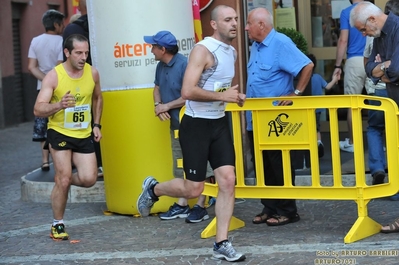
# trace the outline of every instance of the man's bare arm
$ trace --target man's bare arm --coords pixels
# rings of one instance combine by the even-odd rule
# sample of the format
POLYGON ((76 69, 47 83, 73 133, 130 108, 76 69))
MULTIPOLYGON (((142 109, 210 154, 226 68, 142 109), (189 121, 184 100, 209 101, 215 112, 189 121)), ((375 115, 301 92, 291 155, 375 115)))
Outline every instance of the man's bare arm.
POLYGON ((41 81, 44 79, 45 75, 46 74, 39 70, 38 60, 34 58, 28 58, 28 69, 33 76, 37 79, 41 81))
POLYGON ((38 117, 48 117, 54 114, 62 109, 75 106, 75 99, 73 95, 71 95, 69 91, 63 96, 59 102, 53 103, 49 103, 53 95, 54 90, 58 84, 58 78, 55 70, 53 69, 46 75, 42 82, 42 86, 36 100, 34 107, 34 115, 38 117))
MULTIPOLYGON (((341 66, 343 60, 347 50, 348 41, 349 37, 349 30, 341 30, 337 45, 336 60, 335 65, 337 66, 341 66)), ((335 68, 334 73, 333 71, 333 76, 339 74, 339 78, 342 72, 341 68, 335 68)))
POLYGON ((182 90, 182 97, 184 100, 205 101, 217 101, 232 102, 237 103, 243 101, 239 97, 238 89, 238 85, 230 88, 223 92, 208 91, 201 88, 197 85, 204 70, 210 68, 214 63, 214 59, 212 54, 208 50, 205 46, 201 45, 196 45, 191 52, 186 70, 183 81, 182 90))
POLYGON ((191 52, 189 58, 188 64, 185 73, 183 81, 181 94, 182 98, 186 100, 205 101, 214 101, 221 100, 219 93, 202 89, 197 85, 204 70, 211 67, 214 63, 213 57, 204 45, 196 45, 191 52))
POLYGON ((300 77, 297 84, 296 89, 300 90, 300 91, 304 92, 309 81, 312 75, 312 73, 314 65, 313 63, 309 63, 309 64, 302 68, 301 72, 300 73, 300 77))

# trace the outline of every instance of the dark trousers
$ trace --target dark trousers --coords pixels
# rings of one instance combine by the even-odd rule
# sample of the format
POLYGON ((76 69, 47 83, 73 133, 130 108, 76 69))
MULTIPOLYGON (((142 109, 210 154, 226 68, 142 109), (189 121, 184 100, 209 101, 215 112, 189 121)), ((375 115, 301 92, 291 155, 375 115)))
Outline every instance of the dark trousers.
MULTIPOLYGON (((284 186, 283 173, 282 154, 281 150, 264 150, 262 152, 264 168, 265 184, 271 186, 284 186)), ((262 212, 268 215, 268 216, 277 215, 285 216, 289 218, 293 217, 297 214, 297 210, 296 201, 293 199, 261 199, 261 203, 265 206, 262 212)), ((253 132, 248 130, 248 134, 252 157, 252 161, 254 165, 255 175, 256 173, 255 164, 254 147, 253 132)), ((295 185, 295 170, 291 166, 292 184, 295 185)), ((264 196, 267 197, 267 194, 264 196)))
POLYGON ((399 107, 399 85, 391 84, 387 84, 386 87, 387 92, 388 96, 388 98, 390 98, 394 100, 399 107))

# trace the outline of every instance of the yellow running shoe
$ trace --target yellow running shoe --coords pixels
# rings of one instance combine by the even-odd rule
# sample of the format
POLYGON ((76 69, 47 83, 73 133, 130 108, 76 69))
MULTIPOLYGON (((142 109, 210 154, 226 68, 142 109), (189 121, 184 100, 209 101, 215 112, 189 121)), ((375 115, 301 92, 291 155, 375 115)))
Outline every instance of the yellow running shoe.
POLYGON ((69 239, 69 235, 65 232, 65 228, 64 224, 61 223, 51 227, 51 230, 50 237, 56 240, 67 240, 69 239))

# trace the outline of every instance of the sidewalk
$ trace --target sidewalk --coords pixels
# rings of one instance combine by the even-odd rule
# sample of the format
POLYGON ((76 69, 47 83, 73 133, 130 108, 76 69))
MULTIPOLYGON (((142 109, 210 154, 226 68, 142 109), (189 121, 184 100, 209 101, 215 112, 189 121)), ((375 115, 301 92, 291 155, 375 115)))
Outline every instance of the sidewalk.
MULTIPOLYGON (((211 220, 196 224, 187 224, 181 219, 161 222, 158 217, 136 218, 129 216, 102 214, 107 208, 105 203, 71 203, 66 206, 65 223, 72 240, 59 242, 52 241, 49 237, 50 226, 52 219, 51 205, 47 203, 31 203, 21 201, 20 182, 22 176, 38 168, 41 162, 38 144, 31 141, 32 123, 23 123, 16 127, 0 130, 0 264, 23 264, 27 265, 46 264, 179 264, 230 264, 225 261, 216 261, 211 259, 213 238, 201 239, 200 234, 211 220)), ((343 264, 399 264, 399 247, 398 234, 379 234, 351 244, 344 244, 343 239, 357 218, 356 202, 349 201, 322 201, 300 200, 298 206, 301 221, 281 227, 269 227, 265 225, 254 225, 251 221, 254 215, 260 212, 261 206, 259 200, 247 200, 237 199, 234 215, 245 221, 246 227, 230 232, 230 236, 235 240, 233 244, 237 250, 246 254, 247 258, 242 264, 333 264, 339 262, 343 264), (331 256, 338 253, 338 260, 331 256)), ((369 216, 382 224, 391 223, 399 214, 398 202, 381 199, 371 201, 368 205, 369 216)), ((320 163, 329 163, 327 153, 320 163)), ((210 207, 209 215, 214 218, 214 208, 210 207)), ((350 164, 350 154, 344 154, 349 158, 346 162, 350 164)))

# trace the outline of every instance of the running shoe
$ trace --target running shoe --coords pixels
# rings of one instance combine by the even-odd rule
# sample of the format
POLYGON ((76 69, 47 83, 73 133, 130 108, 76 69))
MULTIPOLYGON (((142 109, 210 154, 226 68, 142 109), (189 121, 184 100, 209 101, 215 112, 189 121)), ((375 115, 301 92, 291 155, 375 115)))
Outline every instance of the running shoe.
POLYGON ((229 241, 224 241, 217 249, 216 243, 214 243, 213 253, 213 257, 217 259, 224 259, 228 261, 242 261, 246 259, 245 255, 241 253, 236 252, 236 251, 232 245, 229 241))
POLYGON ((51 230, 50 237, 54 239, 64 240, 68 240, 69 239, 69 235, 65 232, 65 228, 64 224, 60 223, 53 226, 52 225, 51 230))
POLYGON ((349 138, 346 138, 345 141, 341 141, 339 142, 340 148, 343 151, 349 152, 353 153, 354 152, 354 148, 352 143, 351 145, 349 142, 349 138))
POLYGON ((159 214, 159 218, 162 220, 169 220, 179 218, 185 218, 190 215, 190 210, 189 206, 180 206, 179 204, 175 203, 174 203, 169 209, 167 212, 159 214))
POLYGON ((138 211, 142 217, 147 217, 150 213, 150 211, 154 204, 159 199, 155 197, 155 196, 151 190, 151 188, 157 184, 158 184, 158 181, 154 178, 152 176, 148 176, 143 182, 142 187, 142 192, 139 196, 137 202, 137 207, 138 211))
POLYGON ((190 214, 188 216, 185 221, 188 223, 196 223, 209 219, 209 216, 206 209, 201 207, 200 206, 196 204, 191 210, 190 214))

